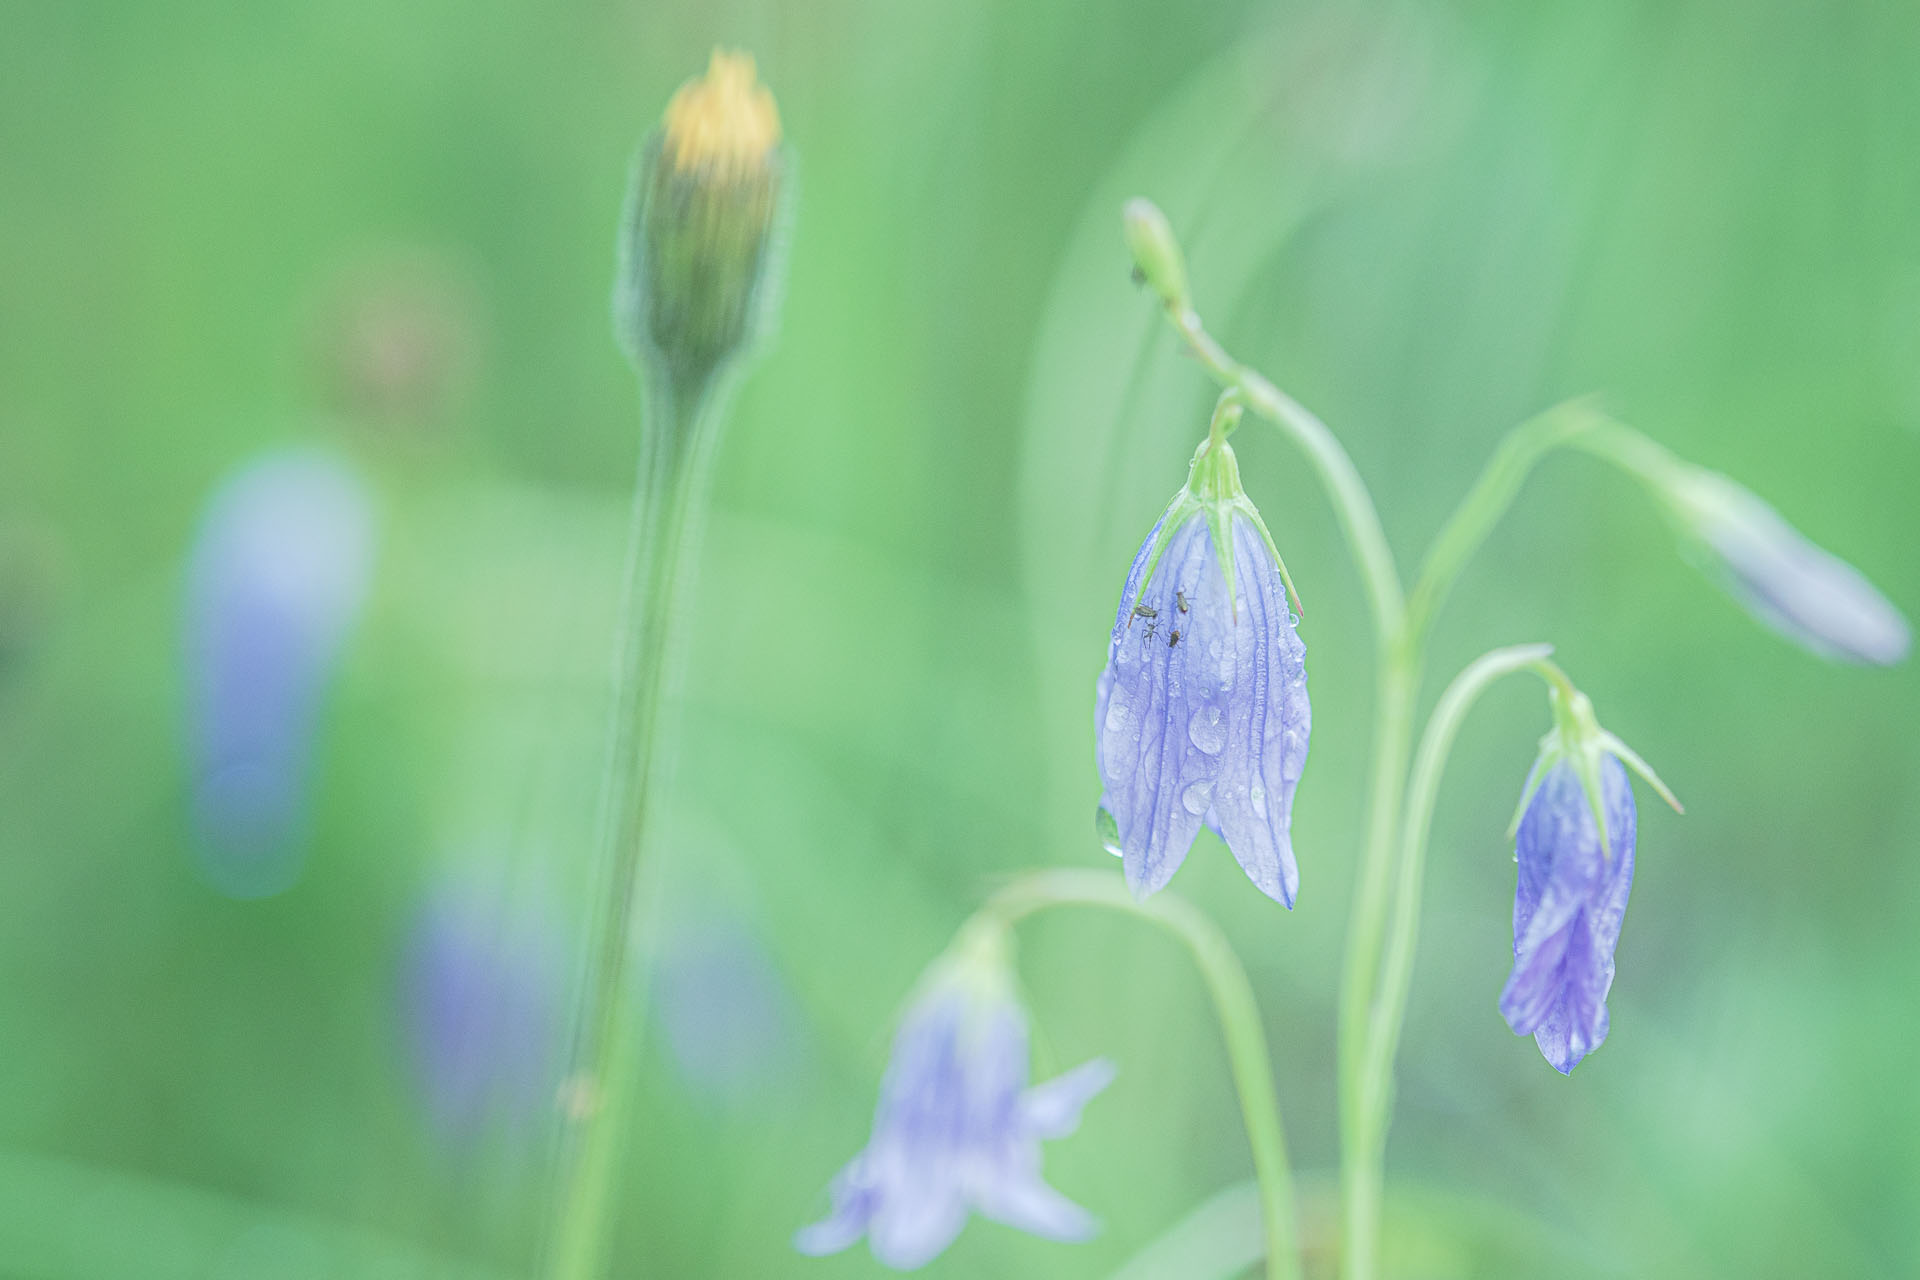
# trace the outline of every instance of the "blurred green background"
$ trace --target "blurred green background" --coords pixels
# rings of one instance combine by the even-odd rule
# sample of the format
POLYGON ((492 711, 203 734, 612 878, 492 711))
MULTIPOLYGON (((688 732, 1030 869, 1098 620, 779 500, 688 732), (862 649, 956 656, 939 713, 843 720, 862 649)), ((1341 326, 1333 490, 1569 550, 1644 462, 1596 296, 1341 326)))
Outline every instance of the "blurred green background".
MULTIPOLYGON (((638 411, 606 320, 614 224, 635 143, 716 41, 754 52, 800 159, 800 200, 781 330, 730 421, 687 636, 679 761, 665 826, 662 981, 616 1245, 621 1276, 874 1275, 864 1248, 814 1262, 787 1247, 865 1134, 892 1018, 916 975, 997 877, 1031 864, 1110 866, 1092 839, 1091 691, 1126 561, 1180 479, 1212 395, 1127 281, 1118 202, 1152 194, 1189 244, 1200 305, 1217 331, 1341 433, 1409 565, 1507 425, 1583 391, 1683 454, 1741 477, 1910 610, 1920 599, 1920 11, 1905 3, 1732 0, 1580 6, 947 2, 249 5, 23 1, 0 17, 0 1273, 39 1277, 517 1275, 532 1253, 551 1107, 501 1093, 449 1120, 434 1107, 403 993, 421 906, 450 885, 488 885, 508 915, 567 954, 579 927, 638 411), (246 459, 293 442, 324 443, 367 477, 380 523, 371 594, 326 696, 304 873, 278 897, 229 901, 195 871, 181 668, 184 564, 208 495, 246 459)), ((1913 673, 1823 666, 1759 629, 1690 569, 1639 492, 1586 460, 1545 465, 1441 619, 1431 684, 1489 645, 1543 639, 1690 805, 1682 820, 1642 796, 1641 852, 1603 1050, 1563 1080, 1499 1019, 1514 871, 1501 834, 1546 715, 1519 683, 1491 695, 1462 737, 1441 803, 1389 1165, 1395 1183, 1472 1200, 1534 1244, 1434 1246, 1405 1275, 1898 1276, 1920 1273, 1920 860, 1913 673)), ((1178 949, 1126 920, 1059 915, 1023 932, 1040 1074, 1108 1053, 1121 1075, 1047 1158, 1051 1180, 1107 1222, 1094 1244, 1060 1247, 976 1221, 929 1274, 1105 1276, 1250 1165, 1205 994, 1178 949)), ((1296 455, 1252 425, 1241 465, 1302 590, 1317 734, 1295 817, 1303 890, 1290 916, 1257 895, 1207 834, 1175 884, 1222 920, 1256 979, 1299 1165, 1333 1164, 1333 999, 1359 829, 1371 675, 1366 604, 1327 507, 1296 455)))

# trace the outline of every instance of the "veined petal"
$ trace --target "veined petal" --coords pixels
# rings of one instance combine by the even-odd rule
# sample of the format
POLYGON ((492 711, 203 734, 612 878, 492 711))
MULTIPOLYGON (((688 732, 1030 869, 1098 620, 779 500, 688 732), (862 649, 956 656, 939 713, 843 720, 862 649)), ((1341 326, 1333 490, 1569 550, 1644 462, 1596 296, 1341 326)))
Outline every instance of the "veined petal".
POLYGON ((1129 885, 1142 898, 1163 887, 1181 863, 1209 807, 1225 730, 1225 711, 1217 681, 1196 657, 1219 643, 1230 622, 1225 584, 1203 516, 1193 515, 1172 533, 1149 581, 1136 594, 1124 594, 1096 707, 1099 763, 1104 788, 1103 803, 1115 820, 1129 885))
POLYGON ((1603 852, 1591 805, 1572 766, 1563 759, 1546 772, 1529 802, 1517 836, 1518 877, 1514 909, 1515 963, 1500 1002, 1500 1010, 1516 1034, 1533 1034, 1546 1061, 1565 1074, 1605 1039, 1609 1023, 1605 1002, 1614 974, 1614 956, 1631 884, 1637 819, 1629 780, 1620 762, 1609 754, 1601 760, 1602 801, 1607 816, 1609 848, 1603 852))
POLYGON ((1291 909, 1297 892, 1298 872, 1289 834, 1293 796, 1304 767, 1311 725, 1302 640, 1298 636, 1276 564, 1256 526, 1242 513, 1233 515, 1239 601, 1238 620, 1225 640, 1217 672, 1227 704, 1227 728, 1219 778, 1207 819, 1257 887, 1291 909))
POLYGON ((1530 939, 1530 945, 1517 949, 1514 965, 1500 999, 1499 1010, 1515 1034, 1530 1034, 1546 1019, 1561 999, 1566 979, 1565 961, 1578 924, 1576 909, 1575 917, 1564 920, 1559 928, 1530 939))

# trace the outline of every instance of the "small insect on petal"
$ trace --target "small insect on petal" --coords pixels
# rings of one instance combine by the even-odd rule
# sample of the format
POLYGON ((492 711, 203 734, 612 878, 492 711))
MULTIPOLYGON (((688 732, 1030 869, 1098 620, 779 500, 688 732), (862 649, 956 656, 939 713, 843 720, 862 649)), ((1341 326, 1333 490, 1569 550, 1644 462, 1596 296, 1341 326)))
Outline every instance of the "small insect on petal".
POLYGON ((1290 838, 1293 796, 1304 766, 1311 724, 1302 644, 1269 538, 1234 480, 1222 481, 1218 512, 1183 492, 1141 546, 1123 592, 1096 696, 1096 755, 1103 785, 1102 804, 1133 890, 1143 897, 1167 884, 1203 825, 1216 832, 1262 892, 1291 907, 1299 880, 1290 838), (1143 615, 1167 624, 1164 641, 1126 624, 1143 615), (1234 586, 1226 579, 1227 548, 1216 547, 1216 527, 1233 541, 1234 586))

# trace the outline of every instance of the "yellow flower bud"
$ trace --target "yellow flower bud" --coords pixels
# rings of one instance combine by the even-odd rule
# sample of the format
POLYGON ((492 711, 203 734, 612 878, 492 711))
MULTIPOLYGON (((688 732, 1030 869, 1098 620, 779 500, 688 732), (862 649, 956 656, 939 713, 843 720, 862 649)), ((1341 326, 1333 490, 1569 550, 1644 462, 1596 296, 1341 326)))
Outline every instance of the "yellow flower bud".
POLYGON ((631 354, 684 403, 697 399, 723 364, 755 338, 764 299, 772 234, 782 193, 784 172, 779 115, 772 94, 758 82, 752 57, 715 50, 705 75, 687 82, 676 92, 643 156, 623 240, 624 259, 616 299, 622 333, 631 354))

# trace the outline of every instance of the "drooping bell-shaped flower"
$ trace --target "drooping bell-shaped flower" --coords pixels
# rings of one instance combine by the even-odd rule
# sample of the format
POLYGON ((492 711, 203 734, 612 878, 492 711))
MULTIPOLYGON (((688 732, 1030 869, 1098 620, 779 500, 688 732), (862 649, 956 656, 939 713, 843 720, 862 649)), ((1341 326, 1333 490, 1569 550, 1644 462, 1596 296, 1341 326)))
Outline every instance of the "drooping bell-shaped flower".
POLYGON ((1532 1035, 1547 1063, 1566 1074, 1605 1040, 1610 1022, 1605 1002, 1615 974, 1614 958, 1632 881, 1638 818, 1624 759, 1678 809, 1678 803, 1636 753, 1597 725, 1589 699, 1568 686, 1553 690, 1557 727, 1547 736, 1522 796, 1516 843, 1518 874, 1513 915, 1514 965, 1500 999, 1500 1011, 1516 1035, 1532 1035))
POLYGON ((1101 824, 1109 849, 1123 857, 1128 885, 1142 898, 1164 887, 1181 863, 1202 824, 1221 837, 1257 888, 1291 908, 1299 878, 1290 833, 1294 794, 1305 764, 1311 724, 1302 641, 1288 603, 1290 585, 1266 527, 1241 486, 1233 451, 1216 438, 1197 451, 1187 483, 1142 545, 1126 580, 1096 696, 1097 761, 1103 786, 1101 824))
POLYGON ((1015 994, 1004 926, 977 920, 929 972, 896 1033, 868 1144, 832 1181, 832 1214, 796 1234, 795 1248, 819 1256, 847 1248, 865 1234, 875 1259, 898 1270, 914 1269, 934 1259, 957 1237, 970 1211, 1034 1234, 1061 1241, 1085 1241, 1097 1228, 1093 1217, 1042 1180, 1040 1140, 1067 1136, 1077 1128, 1082 1107, 1114 1076, 1111 1064, 1098 1058, 1041 1085, 1030 1087, 1027 1014, 1015 994))
POLYGON ((1910 627, 1899 611, 1852 566, 1808 540, 1765 501, 1724 475, 1682 464, 1661 475, 1662 487, 1677 524, 1695 547, 1706 568, 1756 619, 1821 657, 1889 666, 1904 659, 1910 647, 1910 627))
POLYGON ((284 890, 296 880, 304 855, 311 752, 324 690, 362 605, 372 569, 376 533, 371 499, 359 475, 331 453, 302 449, 272 453, 245 466, 214 493, 198 531, 188 566, 183 629, 195 814, 201 870, 215 887, 233 897, 257 898, 284 890))

